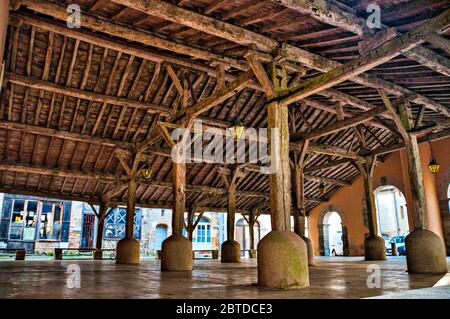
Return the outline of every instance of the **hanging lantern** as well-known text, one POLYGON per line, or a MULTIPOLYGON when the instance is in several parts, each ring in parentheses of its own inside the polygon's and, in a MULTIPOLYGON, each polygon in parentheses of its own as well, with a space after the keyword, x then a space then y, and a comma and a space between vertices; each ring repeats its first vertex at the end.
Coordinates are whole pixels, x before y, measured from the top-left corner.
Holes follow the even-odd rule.
POLYGON ((147 179, 151 177, 152 171, 152 170, 149 164, 147 163, 146 162, 142 168, 142 176, 147 179))
POLYGON ((235 140, 237 140, 241 138, 245 128, 243 124, 240 120, 237 120, 233 122, 233 125, 230 129, 232 135, 235 140))
POLYGON ((326 190, 327 192, 326 187, 325 185, 322 181, 319 186, 319 191, 321 195, 324 195, 326 192, 326 190))
POLYGON ((436 160, 433 154, 432 146, 431 142, 429 142, 430 146, 431 159, 428 165, 429 170, 434 174, 438 172, 440 167, 439 163, 436 160))
POLYGON ((429 161, 428 167, 431 172, 432 173, 434 174, 438 172, 440 167, 439 163, 434 159, 436 158, 431 158, 430 163, 429 161))

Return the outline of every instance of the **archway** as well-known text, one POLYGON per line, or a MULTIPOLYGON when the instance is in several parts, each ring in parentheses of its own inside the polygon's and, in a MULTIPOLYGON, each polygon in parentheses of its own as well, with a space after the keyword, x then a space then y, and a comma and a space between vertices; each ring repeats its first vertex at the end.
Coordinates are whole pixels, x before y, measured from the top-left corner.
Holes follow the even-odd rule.
POLYGON ((330 212, 325 216, 324 222, 324 226, 323 230, 324 232, 324 238, 327 241, 324 243, 325 249, 325 256, 343 256, 342 226, 342 222, 340 217, 337 212, 330 212))
POLYGON ((378 230, 381 235, 386 241, 390 241, 394 237, 398 238, 399 237, 404 238, 409 232, 409 226, 406 202, 405 196, 403 194, 398 188, 392 185, 379 186, 375 191, 375 201, 377 210, 378 230))
POLYGON ((156 226, 155 241, 155 250, 161 250, 161 246, 163 241, 167 238, 168 229, 167 225, 163 224, 159 224, 156 226))
POLYGON ((344 215, 340 209, 334 205, 330 205, 320 214, 318 227, 319 233, 319 240, 320 254, 323 256, 349 256, 348 228, 345 225, 344 215))

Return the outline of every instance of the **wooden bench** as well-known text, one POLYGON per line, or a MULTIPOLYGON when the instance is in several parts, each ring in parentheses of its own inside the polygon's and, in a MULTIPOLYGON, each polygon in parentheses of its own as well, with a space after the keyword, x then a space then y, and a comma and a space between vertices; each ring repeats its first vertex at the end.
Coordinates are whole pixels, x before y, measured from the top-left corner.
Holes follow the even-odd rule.
MULTIPOLYGON (((193 259, 195 259, 195 253, 198 252, 198 253, 203 252, 207 252, 211 253, 212 260, 213 259, 218 259, 219 251, 217 250, 193 250, 193 259)), ((156 259, 159 260, 161 259, 161 250, 157 250, 157 252, 156 259)))
POLYGON ((15 253, 15 260, 25 260, 25 257, 26 253, 25 249, 21 248, 0 248, 0 251, 14 251, 15 253))
POLYGON ((94 260, 102 260, 102 253, 106 251, 111 251, 115 252, 115 248, 109 249, 104 249, 98 250, 94 248, 55 248, 54 251, 54 259, 57 260, 62 260, 63 258, 63 251, 70 251, 89 252, 93 252, 93 256, 94 260))

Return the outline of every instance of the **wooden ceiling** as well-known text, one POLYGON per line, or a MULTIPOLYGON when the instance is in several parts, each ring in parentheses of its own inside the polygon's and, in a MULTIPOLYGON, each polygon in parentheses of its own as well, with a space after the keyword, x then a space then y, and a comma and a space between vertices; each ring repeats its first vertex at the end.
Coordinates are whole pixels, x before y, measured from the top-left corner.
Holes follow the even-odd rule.
MULTIPOLYGON (((331 12, 343 12, 347 23, 312 6, 306 8, 294 5, 296 1, 248 0, 114 1, 106 0, 54 1, 25 0, 17 11, 11 12, 6 53, 6 68, 0 106, 0 191, 86 201, 97 203, 106 195, 115 203, 125 203, 127 194, 123 186, 125 172, 116 155, 118 150, 129 151, 151 138, 159 121, 169 123, 182 103, 187 106, 197 105, 224 87, 223 80, 229 84, 249 69, 245 56, 250 50, 259 52, 264 56, 277 52, 276 48, 289 48, 296 58, 284 57, 291 85, 305 81, 355 59, 374 42, 369 40, 374 33, 364 25, 367 5, 376 2, 382 9, 381 17, 386 36, 411 31, 450 8, 449 1, 414 0, 326 1, 331 12), (71 3, 81 6, 81 30, 66 27, 67 6, 71 3), (168 10, 153 11, 157 4, 168 10)), ((386 91, 392 99, 403 95, 411 102, 414 118, 424 133, 420 141, 449 136, 450 93, 449 28, 441 34, 430 37, 420 45, 360 75, 290 105, 291 136, 299 136, 383 105, 378 89, 386 91)), ((382 154, 401 148, 401 140, 394 123, 386 113, 361 124, 312 139, 311 157, 305 170, 306 210, 310 210, 341 187, 349 184, 360 173, 351 160, 372 153, 382 154), (323 180, 327 185, 327 192, 321 195, 317 186, 323 180)), ((228 128, 238 118, 248 127, 262 128, 267 126, 264 92, 255 79, 242 90, 231 90, 230 97, 201 113, 200 118, 209 126, 228 128)), ((146 150, 153 172, 150 180, 140 179, 137 191, 137 205, 147 207, 170 207, 172 199, 170 148, 162 138, 155 138, 146 150)), ((226 208, 225 185, 219 173, 220 164, 196 163, 187 167, 187 203, 220 210, 226 208)), ((267 207, 269 187, 267 176, 250 169, 237 183, 237 208, 242 211, 267 207)))

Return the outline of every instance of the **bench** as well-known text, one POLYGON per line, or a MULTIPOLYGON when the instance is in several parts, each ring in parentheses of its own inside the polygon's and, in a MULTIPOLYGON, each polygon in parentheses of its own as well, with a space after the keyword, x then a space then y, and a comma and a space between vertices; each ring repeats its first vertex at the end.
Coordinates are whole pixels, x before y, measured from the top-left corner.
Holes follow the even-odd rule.
POLYGON ((14 251, 15 253, 15 260, 25 260, 25 257, 26 253, 25 249, 21 248, 0 248, 0 251, 14 251))
POLYGON ((63 251, 70 251, 89 252, 93 252, 93 256, 94 260, 102 260, 102 253, 106 251, 111 251, 115 252, 116 249, 113 248, 109 249, 103 249, 99 250, 94 248, 55 248, 54 251, 54 259, 57 260, 62 260, 63 258, 63 251))
MULTIPOLYGON (((219 251, 217 250, 193 250, 193 259, 195 259, 195 253, 211 253, 212 260, 213 259, 218 259, 219 253, 219 251)), ((157 252, 156 259, 159 260, 161 259, 161 250, 157 250, 157 252)))

